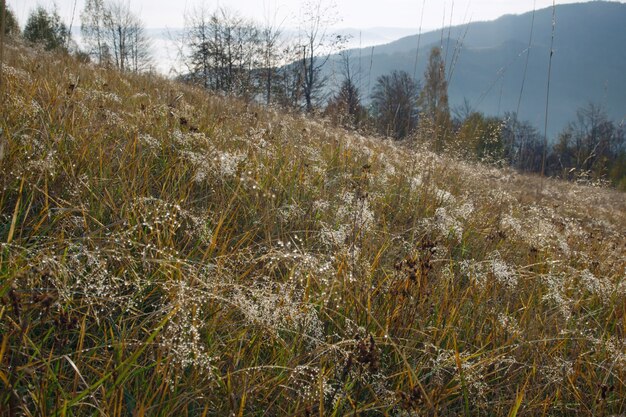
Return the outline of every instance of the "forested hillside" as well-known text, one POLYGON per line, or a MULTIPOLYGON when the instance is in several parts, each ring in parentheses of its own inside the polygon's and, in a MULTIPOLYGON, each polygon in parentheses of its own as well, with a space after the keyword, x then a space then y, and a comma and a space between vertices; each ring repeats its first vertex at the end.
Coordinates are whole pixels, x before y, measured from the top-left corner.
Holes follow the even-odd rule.
MULTIPOLYGON (((421 79, 427 65, 429 50, 441 46, 446 60, 446 71, 449 76, 449 92, 451 108, 462 106, 466 98, 473 108, 490 116, 500 116, 507 112, 516 112, 523 82, 524 86, 518 117, 543 130, 552 27, 552 8, 547 8, 519 15, 509 15, 490 22, 476 22, 425 33, 419 36, 419 54, 417 54, 418 35, 407 37, 386 45, 351 51, 351 59, 360 70, 359 85, 366 99, 378 77, 394 70, 403 70, 421 79)), ((549 137, 553 142, 569 122, 576 119, 576 111, 590 102, 604 107, 609 118, 618 124, 626 118, 626 76, 626 55, 623 51, 626 44, 626 3, 595 1, 586 3, 564 4, 556 6, 553 65, 551 82, 549 137)), ((337 55, 326 68, 328 74, 341 71, 342 59, 337 55)))

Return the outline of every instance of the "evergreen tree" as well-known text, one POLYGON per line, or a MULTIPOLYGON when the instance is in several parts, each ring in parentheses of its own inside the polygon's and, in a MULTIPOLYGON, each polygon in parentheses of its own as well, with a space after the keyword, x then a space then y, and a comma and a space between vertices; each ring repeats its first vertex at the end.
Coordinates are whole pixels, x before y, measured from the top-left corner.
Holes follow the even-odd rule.
POLYGON ((330 99, 325 113, 344 127, 349 127, 358 128, 361 123, 365 118, 366 112, 365 108, 361 105, 360 93, 358 89, 354 84, 350 78, 345 78, 338 92, 330 99))
POLYGON ((25 39, 31 42, 44 45, 46 50, 52 50, 56 49, 67 50, 67 44, 69 33, 67 27, 61 20, 56 9, 49 12, 39 5, 30 15, 25 26, 23 35, 25 39))
POLYGON ((16 18, 14 14, 10 8, 5 4, 5 0, 1 0, 0 3, 0 19, 4 19, 3 25, 4 29, 4 34, 10 36, 15 35, 20 33, 20 29, 16 18))
POLYGON ((329 100, 325 113, 329 117, 342 126, 352 128, 359 128, 361 124, 366 118, 367 112, 361 103, 361 98, 359 89, 356 85, 357 80, 361 75, 359 71, 354 68, 350 51, 342 51, 340 55, 342 59, 342 66, 341 71, 343 78, 339 91, 329 100))

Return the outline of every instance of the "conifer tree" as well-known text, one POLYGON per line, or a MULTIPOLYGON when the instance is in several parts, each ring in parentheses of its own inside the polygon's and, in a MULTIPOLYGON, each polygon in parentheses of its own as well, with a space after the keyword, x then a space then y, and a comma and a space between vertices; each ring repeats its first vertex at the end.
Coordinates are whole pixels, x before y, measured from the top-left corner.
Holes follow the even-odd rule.
POLYGON ((4 34, 9 36, 19 34, 20 29, 14 14, 10 8, 5 4, 7 0, 2 0, 0 3, 0 19, 4 19, 1 23, 3 27, 4 34))
POLYGON ((25 39, 31 42, 44 45, 46 50, 52 50, 56 49, 67 50, 67 44, 69 33, 67 27, 61 20, 56 8, 49 12, 40 5, 31 13, 27 21, 23 34, 25 39))

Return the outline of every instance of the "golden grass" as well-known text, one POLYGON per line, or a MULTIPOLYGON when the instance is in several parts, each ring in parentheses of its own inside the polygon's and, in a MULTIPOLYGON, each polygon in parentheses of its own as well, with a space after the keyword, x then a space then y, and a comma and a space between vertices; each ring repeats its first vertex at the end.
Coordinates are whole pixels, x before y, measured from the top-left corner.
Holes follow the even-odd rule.
POLYGON ((6 48, 0 125, 3 151, 0 155, 0 415, 215 416, 351 415, 370 416, 611 416, 626 411, 625 276, 626 198, 618 192, 532 177, 436 155, 423 149, 336 130, 325 123, 212 95, 192 87, 154 77, 121 74, 11 43, 6 48))

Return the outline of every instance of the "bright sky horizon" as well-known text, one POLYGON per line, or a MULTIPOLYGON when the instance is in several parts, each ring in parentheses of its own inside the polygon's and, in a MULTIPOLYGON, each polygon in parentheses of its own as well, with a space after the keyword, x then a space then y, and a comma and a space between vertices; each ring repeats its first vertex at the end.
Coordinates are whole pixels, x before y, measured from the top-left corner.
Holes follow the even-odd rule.
MULTIPOLYGON (((430 30, 451 24, 461 24, 473 21, 492 20, 506 14, 518 14, 530 11, 535 7, 539 9, 552 6, 552 0, 366 0, 323 0, 325 4, 335 4, 335 13, 339 19, 334 26, 338 28, 364 29, 377 27, 398 28, 419 28, 423 9, 422 30, 430 30)), ((178 0, 127 0, 134 11, 139 15, 147 28, 184 28, 184 16, 189 13, 197 6, 203 4, 210 9, 220 6, 224 6, 245 16, 260 22, 266 21, 268 16, 276 19, 284 27, 297 27, 301 8, 305 0, 178 0)), ((80 14, 84 6, 85 0, 8 0, 8 5, 17 15, 22 28, 30 12, 39 5, 47 8, 57 6, 59 13, 66 24, 80 25, 80 14)), ((557 0, 556 5, 585 2, 580 0, 557 0)), ((620 0, 623 4, 626 0, 620 0)))

